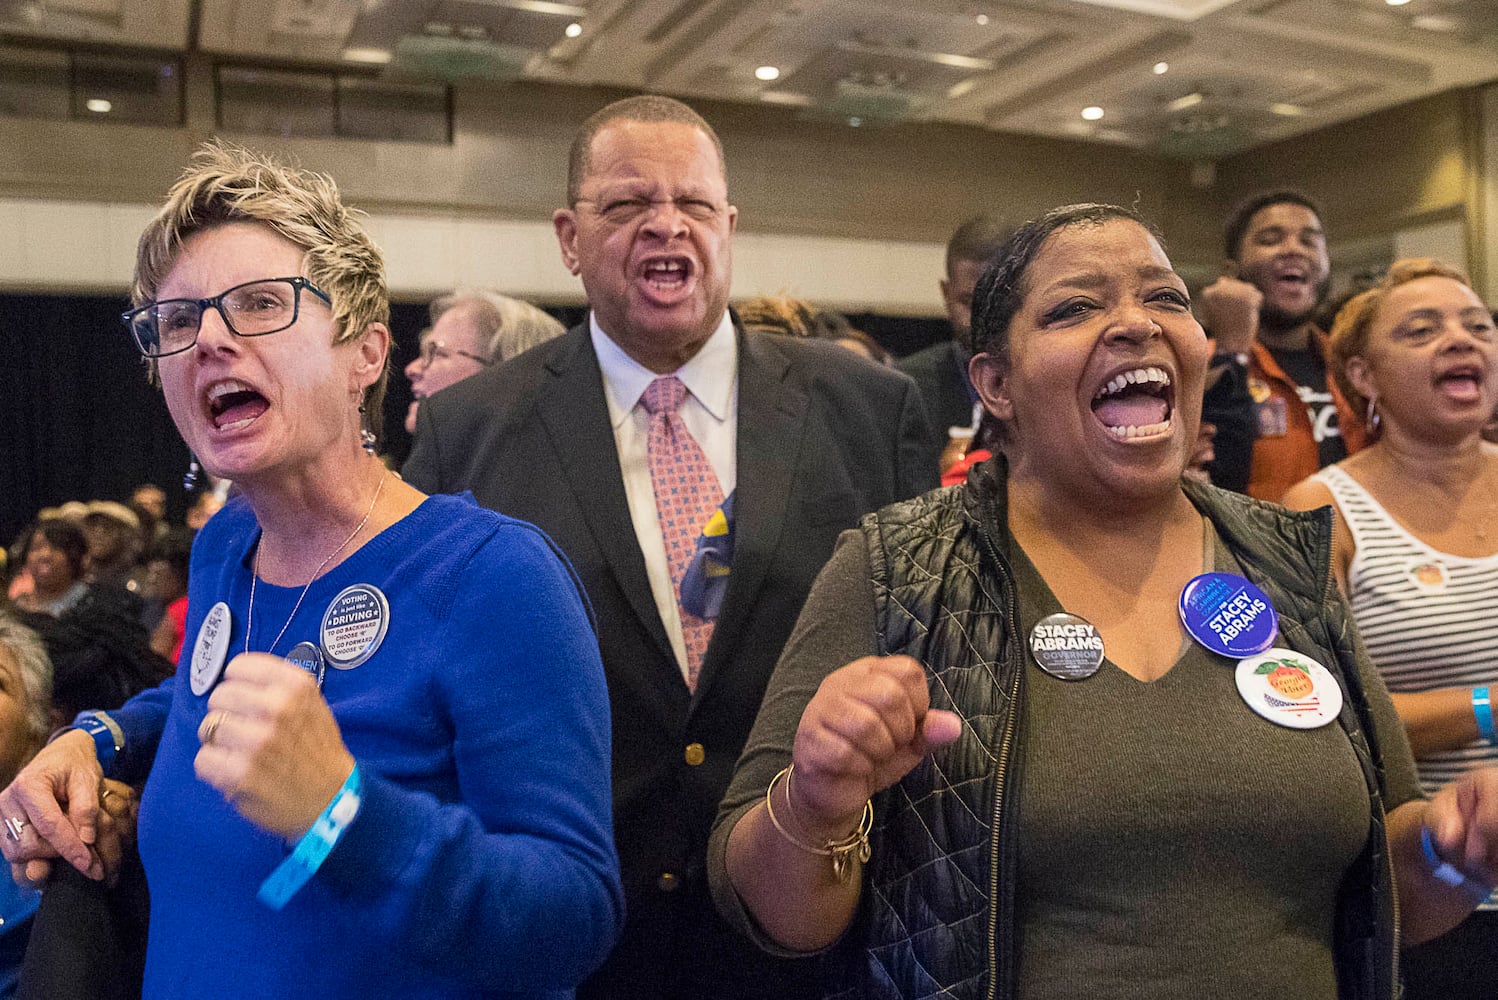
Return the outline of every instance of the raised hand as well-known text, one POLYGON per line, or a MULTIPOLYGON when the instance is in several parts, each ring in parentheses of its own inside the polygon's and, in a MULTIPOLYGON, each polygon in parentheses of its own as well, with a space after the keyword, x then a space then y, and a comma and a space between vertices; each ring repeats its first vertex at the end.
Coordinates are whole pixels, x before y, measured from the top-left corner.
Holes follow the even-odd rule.
POLYGON ((333 798, 354 767, 354 759, 342 741, 338 726, 313 677, 281 658, 261 653, 249 653, 236 656, 226 667, 223 678, 211 696, 198 734, 203 745, 195 759, 196 775, 222 793, 237 811, 256 825, 293 841, 301 837, 333 798))
POLYGON ((902 779, 930 750, 953 742, 961 732, 961 721, 955 713, 930 709, 925 673, 918 662, 907 656, 863 657, 833 672, 824 679, 802 715, 793 746, 794 782, 787 790, 788 801, 799 825, 809 834, 825 838, 842 837, 857 825, 860 814, 870 796, 902 779))

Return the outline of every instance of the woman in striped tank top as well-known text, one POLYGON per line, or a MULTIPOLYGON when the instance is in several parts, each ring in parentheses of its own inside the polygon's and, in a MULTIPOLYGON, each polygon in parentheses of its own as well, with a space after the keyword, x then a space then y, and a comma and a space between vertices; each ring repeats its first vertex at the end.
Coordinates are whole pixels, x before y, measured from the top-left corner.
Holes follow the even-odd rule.
MULTIPOLYGON (((1498 354, 1493 317, 1460 271, 1426 258, 1398 261, 1379 284, 1349 301, 1338 314, 1331 333, 1331 369, 1348 400, 1366 410, 1370 447, 1291 488, 1284 503, 1304 510, 1332 504, 1335 511, 1333 566, 1370 657, 1380 670, 1408 733, 1427 795, 1474 767, 1498 763, 1498 747, 1488 695, 1498 689, 1498 450, 1480 435, 1498 407, 1498 354)), ((1498 895, 1458 928, 1403 955, 1409 1000, 1498 997, 1498 895)), ((1461 845, 1438 845, 1447 859, 1489 885, 1498 872, 1479 872, 1462 857, 1461 845)))

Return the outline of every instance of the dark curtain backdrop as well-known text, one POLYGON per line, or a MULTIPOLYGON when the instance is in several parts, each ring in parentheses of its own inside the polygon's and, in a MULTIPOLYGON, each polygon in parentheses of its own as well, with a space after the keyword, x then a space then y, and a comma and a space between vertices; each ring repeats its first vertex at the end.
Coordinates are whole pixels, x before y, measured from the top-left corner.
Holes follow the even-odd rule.
MULTIPOLYGON (((146 381, 144 368, 118 316, 129 305, 125 297, 0 294, 0 506, 0 544, 8 546, 41 508, 73 500, 126 500, 137 485, 153 482, 166 490, 172 519, 180 521, 188 501, 181 484, 188 462, 187 450, 171 421, 159 391, 146 381)), ((383 447, 399 464, 409 452, 411 442, 402 425, 412 396, 402 370, 415 356, 418 336, 427 322, 426 304, 394 303, 391 322, 395 343, 385 409, 383 447)), ((945 321, 850 314, 851 321, 900 356, 950 335, 945 321)), ((548 308, 567 326, 582 321, 586 311, 579 306, 548 308)))

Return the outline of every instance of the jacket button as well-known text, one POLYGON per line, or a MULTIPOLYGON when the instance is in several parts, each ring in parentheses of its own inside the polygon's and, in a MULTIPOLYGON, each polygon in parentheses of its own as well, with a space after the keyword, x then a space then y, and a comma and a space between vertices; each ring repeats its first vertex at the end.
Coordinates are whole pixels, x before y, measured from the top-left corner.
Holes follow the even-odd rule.
POLYGON ((664 872, 657 878, 657 888, 663 892, 674 892, 679 888, 680 880, 678 876, 670 872, 664 872))
POLYGON ((695 767, 701 765, 705 759, 705 749, 701 743, 694 742, 687 745, 684 752, 684 760, 687 765, 695 767))

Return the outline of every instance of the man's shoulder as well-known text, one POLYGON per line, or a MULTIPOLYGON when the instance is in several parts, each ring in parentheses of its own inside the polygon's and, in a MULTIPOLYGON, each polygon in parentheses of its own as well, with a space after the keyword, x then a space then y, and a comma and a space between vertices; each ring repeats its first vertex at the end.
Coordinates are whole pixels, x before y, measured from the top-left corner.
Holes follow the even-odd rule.
POLYGON ((895 366, 901 371, 914 375, 935 370, 942 366, 950 367, 954 346, 952 341, 947 340, 929 346, 897 360, 895 366))
POLYGON ((836 387, 848 385, 859 387, 858 391, 867 391, 869 387, 897 390, 909 384, 909 380, 902 372, 873 362, 831 341, 749 331, 744 334, 746 348, 745 355, 749 363, 775 363, 782 359, 793 372, 800 374, 815 384, 836 387))

